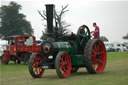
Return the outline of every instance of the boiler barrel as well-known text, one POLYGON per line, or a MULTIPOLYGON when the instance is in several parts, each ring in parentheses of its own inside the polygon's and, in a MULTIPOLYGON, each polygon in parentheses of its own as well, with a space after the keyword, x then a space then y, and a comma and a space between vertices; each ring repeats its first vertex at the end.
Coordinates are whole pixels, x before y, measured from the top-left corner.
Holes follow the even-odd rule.
POLYGON ((45 55, 51 55, 55 53, 57 53, 61 51, 64 51, 69 53, 69 54, 73 53, 77 51, 77 47, 74 42, 74 45, 72 45, 68 42, 51 42, 45 41, 41 46, 42 53, 45 55))
POLYGON ((76 48, 75 43, 73 47, 69 42, 57 42, 58 48, 59 46, 59 51, 64 51, 69 53, 69 54, 73 52, 76 52, 77 50, 77 46, 76 48))

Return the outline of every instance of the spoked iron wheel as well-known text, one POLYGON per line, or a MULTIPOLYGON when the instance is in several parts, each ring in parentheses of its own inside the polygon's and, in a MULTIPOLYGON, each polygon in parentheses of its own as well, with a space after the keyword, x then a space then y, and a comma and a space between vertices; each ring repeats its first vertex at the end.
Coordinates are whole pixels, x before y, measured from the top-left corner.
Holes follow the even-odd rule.
POLYGON ((1 57, 1 63, 4 64, 8 64, 9 61, 8 61, 6 56, 3 54, 1 57))
POLYGON ((103 71, 105 67, 106 63, 106 50, 104 45, 102 41, 100 40, 92 39, 94 40, 90 40, 87 44, 85 48, 85 54, 84 52, 85 60, 84 58, 86 66, 86 67, 89 73, 99 73, 103 71))
POLYGON ((62 78, 68 77, 70 75, 71 67, 71 60, 69 54, 65 52, 59 52, 57 56, 56 57, 55 65, 56 71, 59 77, 62 78))
POLYGON ((76 73, 78 71, 79 67, 72 67, 71 69, 71 73, 76 73))
POLYGON ((44 69, 43 69, 40 67, 42 62, 44 61, 44 57, 39 53, 33 53, 30 58, 28 64, 29 71, 32 77, 34 78, 38 78, 42 77, 43 73, 44 73, 44 69))

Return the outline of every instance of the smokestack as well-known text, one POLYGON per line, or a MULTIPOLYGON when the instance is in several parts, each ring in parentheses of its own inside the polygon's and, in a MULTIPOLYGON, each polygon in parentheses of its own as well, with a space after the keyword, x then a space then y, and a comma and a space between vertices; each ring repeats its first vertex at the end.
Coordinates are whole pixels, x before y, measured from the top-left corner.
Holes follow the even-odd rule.
POLYGON ((46 8, 47 22, 47 29, 48 35, 47 33, 48 39, 49 40, 50 38, 50 41, 53 37, 53 11, 54 5, 52 4, 48 4, 47 3, 46 8))

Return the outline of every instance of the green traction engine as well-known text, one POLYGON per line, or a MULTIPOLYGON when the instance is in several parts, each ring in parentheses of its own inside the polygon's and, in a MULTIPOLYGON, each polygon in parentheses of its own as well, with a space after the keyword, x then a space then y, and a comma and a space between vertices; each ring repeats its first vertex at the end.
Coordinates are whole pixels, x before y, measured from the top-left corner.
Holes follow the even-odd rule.
POLYGON ((72 73, 77 72, 79 68, 83 67, 87 69, 87 70, 90 74, 94 74, 102 72, 104 70, 106 63, 106 50, 104 45, 102 41, 98 39, 91 39, 90 32, 89 28, 85 25, 83 25, 79 27, 76 35, 72 33, 71 35, 65 35, 65 36, 58 32, 58 30, 59 28, 53 26, 53 14, 54 6, 53 4, 49 4, 47 5, 46 5, 47 23, 47 29, 48 33, 47 36, 48 36, 47 40, 43 43, 41 45, 41 51, 39 52, 33 53, 30 58, 29 61, 28 65, 29 71, 32 77, 37 78, 38 78, 42 77, 43 73, 44 73, 45 69, 56 69, 57 74, 60 78, 64 78, 69 76, 71 72, 72 73))

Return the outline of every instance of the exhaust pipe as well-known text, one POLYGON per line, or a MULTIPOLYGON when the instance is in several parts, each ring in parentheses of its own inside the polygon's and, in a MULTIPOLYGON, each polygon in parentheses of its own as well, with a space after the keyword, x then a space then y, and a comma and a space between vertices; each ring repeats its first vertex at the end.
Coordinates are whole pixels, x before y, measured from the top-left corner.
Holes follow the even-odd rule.
POLYGON ((48 34, 47 32, 48 39, 46 40, 53 41, 54 41, 53 35, 54 37, 53 32, 53 13, 54 5, 52 4, 48 4, 46 5, 46 9, 47 23, 47 30, 48 34))

